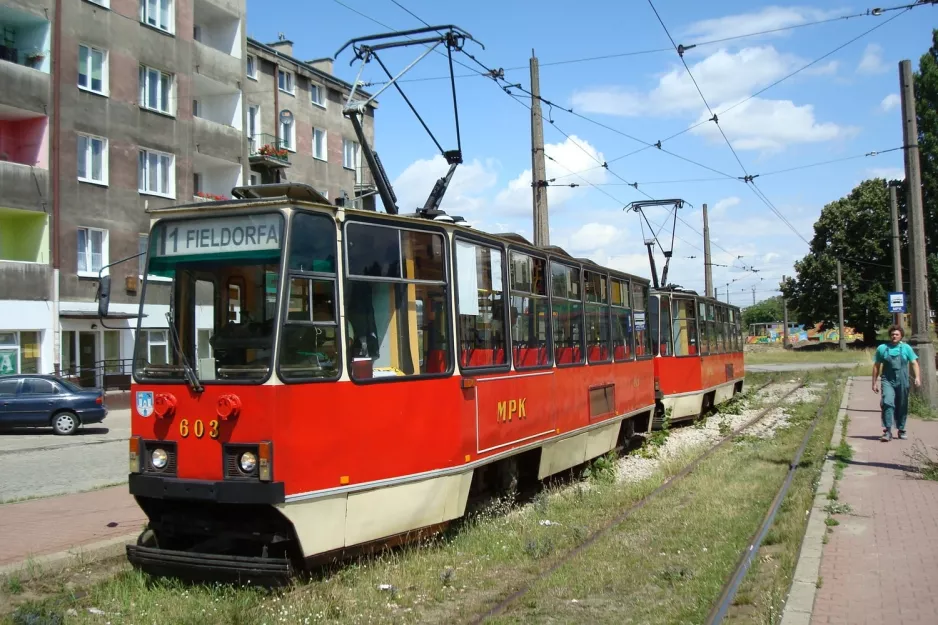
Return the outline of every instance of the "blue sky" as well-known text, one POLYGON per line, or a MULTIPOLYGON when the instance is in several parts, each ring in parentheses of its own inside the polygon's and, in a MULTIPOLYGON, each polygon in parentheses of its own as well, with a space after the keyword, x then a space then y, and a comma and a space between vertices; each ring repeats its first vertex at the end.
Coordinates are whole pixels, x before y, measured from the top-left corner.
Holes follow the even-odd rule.
MULTIPOLYGON (((621 211, 623 204, 646 197, 621 181, 639 182, 639 188, 655 198, 682 198, 690 203, 679 214, 694 230, 679 221, 669 281, 703 291, 701 203, 709 203, 714 261, 714 281, 721 297, 729 281, 731 303, 749 305, 755 285, 757 300, 767 297, 808 248, 746 185, 653 149, 611 162, 608 171, 593 166, 636 150, 641 144, 560 110, 544 107, 548 178, 581 186, 549 188, 551 242, 574 254, 647 277, 649 273, 639 215, 621 211)), ((922 5, 721 116, 719 122, 749 174, 763 174, 822 161, 861 157, 823 166, 755 178, 758 188, 807 240, 812 238, 812 225, 824 205, 847 194, 861 180, 876 176, 903 177, 901 151, 870 157, 860 155, 901 146, 897 63, 904 58, 917 62, 930 45, 932 27, 938 24, 938 7, 922 5)), ((506 68, 506 79, 529 87, 527 64, 533 47, 540 61, 542 97, 649 143, 664 139, 710 116, 674 51, 553 65, 560 61, 669 47, 670 42, 648 4, 640 1, 617 3, 580 0, 571 12, 569 2, 509 3, 486 0, 464 3, 400 0, 403 5, 432 24, 458 24, 486 46, 466 45, 486 66, 506 68)), ((442 207, 469 219, 476 228, 496 232, 513 231, 531 237, 530 113, 486 78, 472 76, 457 79, 464 158, 442 207)), ((898 13, 888 12, 696 47, 684 55, 709 105, 719 113, 898 13)), ((676 41, 685 45, 867 11, 867 5, 827 3, 789 5, 766 2, 658 0, 655 5, 676 41)), ((383 27, 331 0, 248 0, 248 35, 264 42, 274 41, 280 32, 293 41, 295 57, 329 57, 349 38, 385 31, 383 27)), ((376 145, 405 212, 422 205, 434 181, 447 169, 434 145, 396 92, 384 92, 376 116, 376 145)), ((663 144, 663 148, 732 176, 744 174, 714 123, 707 123, 663 144)), ((448 80, 403 82, 406 91, 446 149, 456 147, 448 80)), ((396 30, 423 26, 390 0, 342 0, 345 4, 396 30)), ((431 54, 408 77, 431 78, 447 75, 445 56, 431 54)), ((409 63, 421 50, 411 47, 381 55, 393 72, 409 63)), ((335 64, 336 75, 352 81, 356 70, 347 51, 335 64)), ((380 81, 384 75, 374 62, 365 69, 364 81, 380 81)), ((649 211, 651 221, 663 224, 667 210, 649 211)), ((457 74, 473 73, 457 65, 457 74)))

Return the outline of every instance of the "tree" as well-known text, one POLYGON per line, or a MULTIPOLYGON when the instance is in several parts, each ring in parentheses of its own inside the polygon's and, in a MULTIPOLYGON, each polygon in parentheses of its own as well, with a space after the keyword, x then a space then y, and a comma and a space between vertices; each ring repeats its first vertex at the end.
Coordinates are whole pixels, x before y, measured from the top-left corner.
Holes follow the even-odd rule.
POLYGON ((782 282, 781 289, 797 312, 798 321, 807 325, 820 322, 827 328, 836 326, 838 321, 836 281, 836 261, 841 260, 844 285, 844 308, 845 324, 863 333, 865 342, 875 343, 877 329, 889 321, 886 293, 893 280, 891 231, 887 182, 881 178, 862 182, 847 196, 826 205, 814 227, 815 231, 808 254, 794 265, 798 276, 782 282))
MULTIPOLYGON (((742 311, 742 318, 743 326, 747 328, 752 324, 757 323, 765 323, 782 322, 784 317, 784 309, 783 298, 780 296, 775 296, 759 302, 757 304, 748 307, 742 311)), ((793 314, 791 310, 789 315, 793 314)))
POLYGON ((938 28, 933 33, 932 47, 920 58, 919 69, 914 76, 918 138, 922 184, 923 207, 925 216, 926 246, 928 257, 929 299, 933 307, 938 300, 938 28))

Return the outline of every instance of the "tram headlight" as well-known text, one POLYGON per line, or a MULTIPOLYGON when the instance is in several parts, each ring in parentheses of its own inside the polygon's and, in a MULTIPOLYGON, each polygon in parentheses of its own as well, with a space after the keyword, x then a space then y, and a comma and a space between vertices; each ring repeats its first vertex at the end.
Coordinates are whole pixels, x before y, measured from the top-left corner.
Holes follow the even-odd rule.
POLYGON ((245 473, 249 474, 253 472, 257 465, 257 457, 253 452, 247 451, 241 454, 239 458, 239 468, 245 473))
POLYGON ((164 449, 156 448, 151 453, 150 461, 153 467, 158 470, 162 470, 167 466, 168 458, 168 454, 164 449))

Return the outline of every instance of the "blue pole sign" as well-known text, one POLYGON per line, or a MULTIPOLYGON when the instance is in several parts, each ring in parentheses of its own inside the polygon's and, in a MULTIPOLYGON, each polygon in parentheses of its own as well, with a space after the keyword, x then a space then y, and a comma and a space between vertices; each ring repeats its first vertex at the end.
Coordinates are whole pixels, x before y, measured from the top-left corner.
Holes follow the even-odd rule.
POLYGON ((906 313, 906 301, 904 292, 890 292, 888 295, 888 305, 890 313, 906 313))

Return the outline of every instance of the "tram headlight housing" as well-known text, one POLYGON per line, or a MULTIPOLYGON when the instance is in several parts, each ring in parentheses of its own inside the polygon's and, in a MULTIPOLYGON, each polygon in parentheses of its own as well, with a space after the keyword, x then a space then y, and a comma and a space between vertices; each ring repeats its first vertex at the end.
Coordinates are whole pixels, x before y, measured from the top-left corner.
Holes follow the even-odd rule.
POLYGON ((245 451, 238 457, 238 464, 241 471, 247 474, 252 474, 257 465, 257 456, 253 452, 245 451))
POLYGON ((154 448, 150 455, 150 460, 151 464, 155 469, 160 470, 165 469, 168 463, 168 454, 163 448, 154 448))

